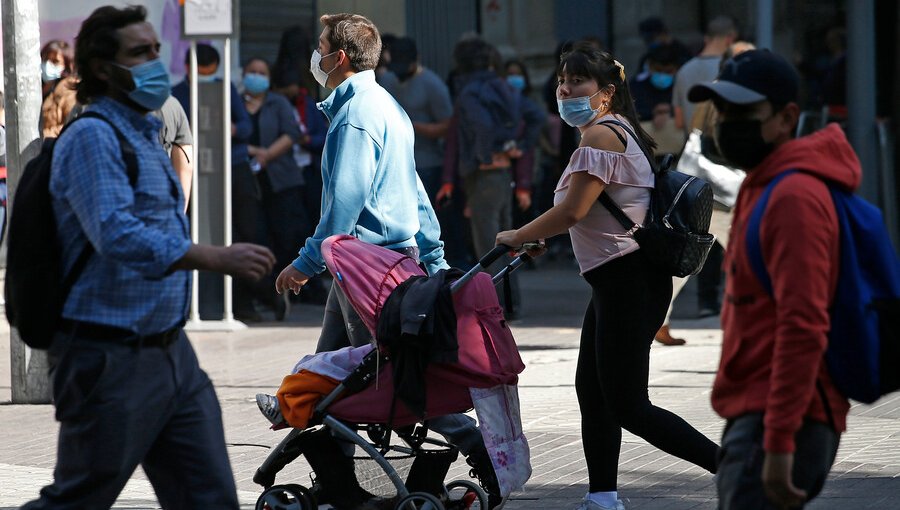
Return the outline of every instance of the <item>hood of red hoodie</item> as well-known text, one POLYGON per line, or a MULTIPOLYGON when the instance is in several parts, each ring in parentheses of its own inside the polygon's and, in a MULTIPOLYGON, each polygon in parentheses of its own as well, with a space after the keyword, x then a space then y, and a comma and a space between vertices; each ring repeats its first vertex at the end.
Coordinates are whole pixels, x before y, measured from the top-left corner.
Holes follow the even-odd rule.
POLYGON ((801 170, 837 184, 849 191, 854 191, 859 187, 862 176, 861 164, 856 154, 839 125, 832 123, 825 128, 810 135, 795 139, 781 145, 762 161, 760 165, 748 172, 744 186, 761 187, 766 186, 773 178, 784 171, 792 169, 801 170))

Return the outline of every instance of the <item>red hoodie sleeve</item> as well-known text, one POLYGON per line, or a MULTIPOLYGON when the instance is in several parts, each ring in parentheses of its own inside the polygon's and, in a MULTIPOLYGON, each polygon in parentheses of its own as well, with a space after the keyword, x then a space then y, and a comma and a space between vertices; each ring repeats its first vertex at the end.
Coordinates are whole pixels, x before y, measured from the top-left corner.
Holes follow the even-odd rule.
POLYGON ((794 437, 816 391, 815 383, 823 361, 829 326, 828 309, 832 293, 838 242, 838 225, 834 205, 827 187, 819 178, 798 173, 783 180, 773 191, 763 218, 760 235, 764 260, 772 281, 776 312, 776 331, 765 417, 764 449, 769 452, 784 453, 795 451, 794 437))

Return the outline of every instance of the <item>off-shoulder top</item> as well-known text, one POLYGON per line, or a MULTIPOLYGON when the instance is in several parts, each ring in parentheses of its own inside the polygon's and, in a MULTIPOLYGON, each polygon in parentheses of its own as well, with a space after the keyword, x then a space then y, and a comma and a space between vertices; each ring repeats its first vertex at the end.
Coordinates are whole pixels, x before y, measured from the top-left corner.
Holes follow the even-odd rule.
MULTIPOLYGON (((623 153, 582 146, 575 150, 556 187, 553 204, 559 204, 565 198, 574 172, 585 172, 607 184, 605 190, 631 219, 639 224, 643 224, 650 201, 650 190, 654 185, 654 179, 649 162, 634 139, 626 133, 627 147, 623 153)), ((582 274, 598 267, 603 264, 637 250, 637 242, 599 202, 595 202, 586 216, 569 230, 574 253, 582 274)), ((599 118, 596 122, 611 118, 627 123, 625 118, 609 114, 599 118)))

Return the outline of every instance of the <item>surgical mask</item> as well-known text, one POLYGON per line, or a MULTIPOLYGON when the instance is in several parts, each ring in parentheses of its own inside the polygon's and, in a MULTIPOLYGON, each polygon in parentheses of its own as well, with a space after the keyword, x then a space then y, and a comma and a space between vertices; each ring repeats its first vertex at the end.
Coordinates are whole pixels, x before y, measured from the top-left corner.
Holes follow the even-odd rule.
POLYGON ((514 89, 518 91, 523 91, 526 85, 525 77, 521 75, 510 75, 506 78, 509 85, 514 89))
POLYGON ((572 127, 582 127, 591 121, 598 111, 591 108, 590 100, 600 92, 599 90, 590 96, 583 96, 574 98, 557 100, 559 113, 562 120, 572 127))
POLYGON ((674 76, 670 74, 659 72, 652 72, 650 78, 651 84, 656 88, 660 90, 664 90, 672 86, 674 81, 674 76))
POLYGON ((337 63, 331 71, 326 72, 321 69, 321 60, 338 52, 333 52, 326 55, 321 55, 318 50, 314 50, 311 57, 310 70, 318 84, 323 87, 327 87, 326 83, 331 72, 333 72, 337 67, 337 63))
POLYGON ((730 121, 722 122, 717 125, 717 143, 722 156, 733 165, 746 170, 754 168, 760 164, 775 148, 774 144, 763 139, 761 131, 763 121, 757 119, 749 120, 730 121))
POLYGON ((197 78, 197 82, 200 83, 211 83, 215 81, 216 79, 216 75, 214 74, 205 75, 199 74, 197 78))
POLYGON ((63 71, 64 71, 64 67, 53 62, 49 61, 45 61, 41 63, 41 76, 43 82, 47 82, 54 81, 60 79, 63 71))
POLYGON ((247 73, 243 79, 243 83, 246 90, 251 94, 259 94, 269 89, 270 83, 269 77, 255 73, 247 73))
POLYGON ((134 102, 150 111, 158 110, 170 96, 170 79, 165 67, 160 58, 156 58, 147 62, 130 67, 114 64, 130 73, 135 88, 127 93, 128 97, 134 102))

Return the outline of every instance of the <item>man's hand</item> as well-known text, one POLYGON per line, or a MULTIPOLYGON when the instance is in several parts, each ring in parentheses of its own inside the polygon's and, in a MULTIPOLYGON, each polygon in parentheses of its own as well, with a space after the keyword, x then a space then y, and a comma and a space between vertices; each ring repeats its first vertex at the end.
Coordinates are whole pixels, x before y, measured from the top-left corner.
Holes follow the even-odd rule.
POLYGON ((275 289, 278 294, 281 294, 285 291, 289 290, 293 291, 295 295, 299 293, 300 289, 306 284, 310 277, 296 269, 291 265, 289 265, 282 270, 276 280, 275 289))
POLYGON ((435 197, 435 203, 439 204, 444 203, 444 200, 448 200, 452 197, 454 186, 452 183, 444 183, 441 187, 437 193, 435 197))
POLYGON ((778 507, 786 509, 802 506, 807 499, 807 493, 794 486, 792 480, 793 453, 774 453, 766 452, 762 472, 763 486, 768 499, 778 507))
POLYGON ((267 247, 248 243, 236 243, 226 247, 219 248, 215 270, 238 278, 257 281, 271 271, 276 261, 272 252, 267 247))
POLYGON ((531 192, 526 189, 517 189, 515 192, 515 196, 520 210, 525 211, 529 209, 532 203, 532 199, 531 192))

